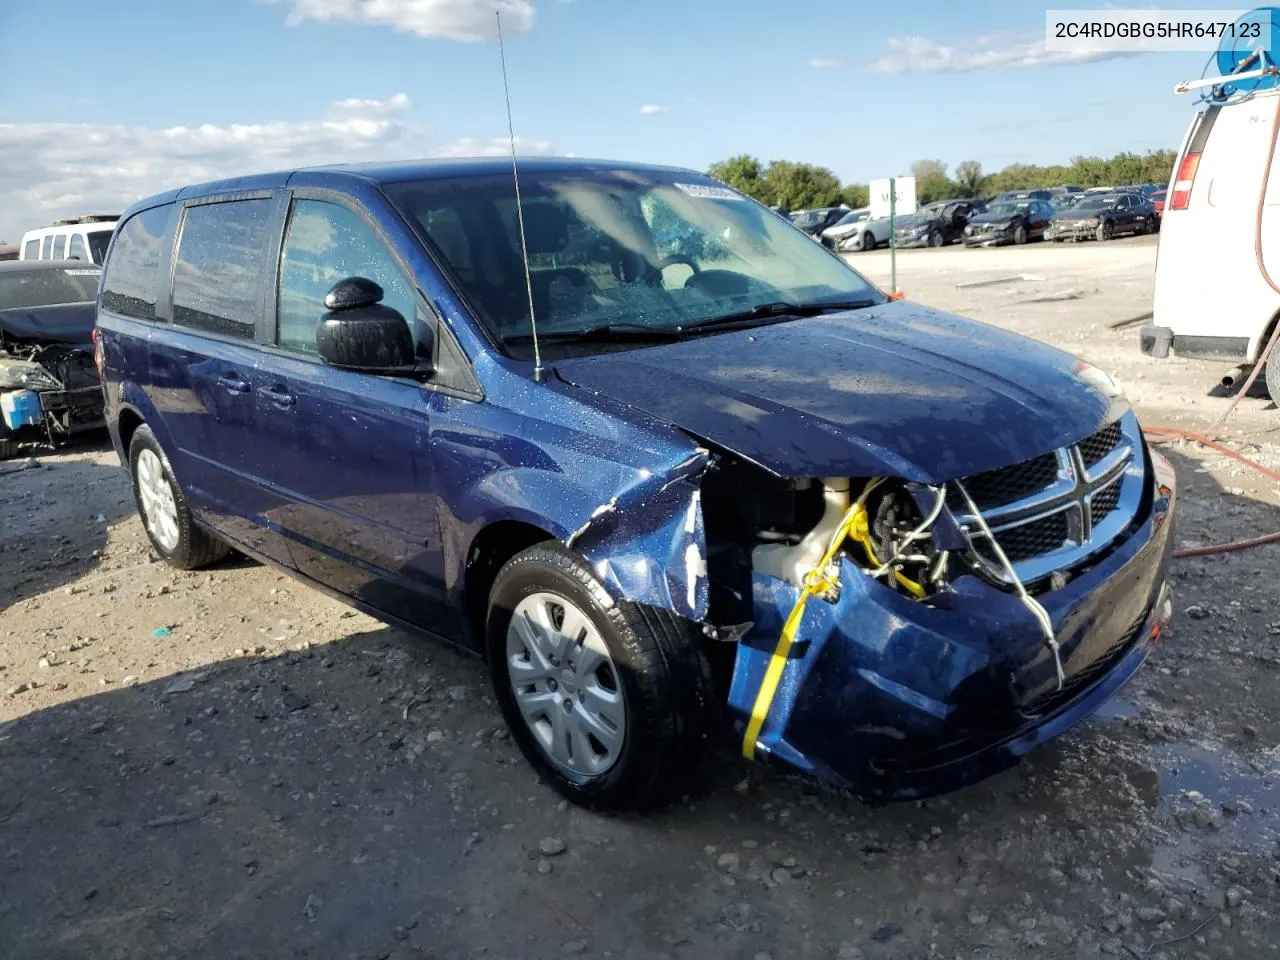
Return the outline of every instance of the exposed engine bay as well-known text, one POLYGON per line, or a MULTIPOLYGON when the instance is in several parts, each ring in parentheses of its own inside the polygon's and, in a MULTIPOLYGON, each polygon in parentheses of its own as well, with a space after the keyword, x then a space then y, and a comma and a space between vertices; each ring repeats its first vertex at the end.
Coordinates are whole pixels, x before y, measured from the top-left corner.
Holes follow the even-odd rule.
POLYGON ((58 341, 46 342, 15 338, 0 330, 0 440, 10 452, 20 443, 43 443, 54 445, 79 432, 103 427, 103 394, 91 344, 72 344, 58 341))

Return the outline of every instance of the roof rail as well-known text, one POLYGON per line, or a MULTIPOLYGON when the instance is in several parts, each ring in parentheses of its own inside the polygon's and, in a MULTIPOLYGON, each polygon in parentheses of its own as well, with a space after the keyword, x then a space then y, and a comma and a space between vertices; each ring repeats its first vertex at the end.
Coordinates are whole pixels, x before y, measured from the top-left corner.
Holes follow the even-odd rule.
POLYGON ((86 214, 75 217, 56 219, 52 226, 62 226, 82 224, 109 222, 115 222, 120 219, 120 215, 112 214, 86 214))

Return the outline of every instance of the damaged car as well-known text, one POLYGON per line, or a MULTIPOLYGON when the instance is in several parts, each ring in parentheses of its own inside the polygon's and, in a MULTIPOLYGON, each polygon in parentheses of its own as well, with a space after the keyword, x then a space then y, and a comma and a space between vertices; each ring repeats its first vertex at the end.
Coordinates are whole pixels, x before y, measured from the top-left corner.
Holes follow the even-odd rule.
POLYGON ((107 257, 97 316, 110 428, 154 551, 183 570, 214 563, 235 547, 383 620, 458 645, 486 660, 497 702, 518 744, 543 779, 574 801, 599 808, 647 808, 682 796, 696 782, 709 746, 728 736, 747 759, 777 762, 872 801, 929 796, 1000 770, 1093 713, 1137 671, 1167 624, 1174 475, 1147 443, 1119 385, 1098 368, 1018 335, 888 296, 780 217, 735 190, 691 170, 635 164, 529 157, 513 168, 495 159, 303 169, 188 187, 142 201, 125 214, 107 257))
POLYGON ((77 261, 11 261, 0 263, 0 460, 15 457, 21 445, 30 443, 56 445, 77 433, 102 428, 104 400, 99 375, 95 365, 92 339, 100 268, 77 261))

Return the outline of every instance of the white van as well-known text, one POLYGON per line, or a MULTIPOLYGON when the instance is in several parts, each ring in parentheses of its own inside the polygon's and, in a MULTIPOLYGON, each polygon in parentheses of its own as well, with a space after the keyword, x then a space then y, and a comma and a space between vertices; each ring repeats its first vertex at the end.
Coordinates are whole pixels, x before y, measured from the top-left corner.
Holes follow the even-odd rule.
POLYGON ((77 259, 102 265, 118 215, 86 215, 80 217, 57 220, 54 225, 26 232, 21 240, 19 260, 77 259))
MULTIPOLYGON (((1244 366, 1256 365, 1280 315, 1280 173, 1276 149, 1280 123, 1280 90, 1268 89, 1246 99, 1205 107, 1193 118, 1179 150, 1162 217, 1155 275, 1153 322, 1141 329, 1141 352, 1157 357, 1177 356, 1228 360, 1244 366)), ((1266 374, 1271 397, 1280 403, 1280 355, 1279 351, 1266 374)))

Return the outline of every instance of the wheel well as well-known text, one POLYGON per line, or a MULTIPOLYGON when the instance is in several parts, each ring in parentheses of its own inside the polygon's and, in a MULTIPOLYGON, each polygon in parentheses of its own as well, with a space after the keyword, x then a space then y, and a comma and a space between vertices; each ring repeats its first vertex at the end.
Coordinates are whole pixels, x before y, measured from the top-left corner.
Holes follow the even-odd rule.
POLYGON ((119 434, 125 457, 127 458, 132 437, 137 428, 143 423, 142 418, 132 410, 126 409, 120 413, 118 425, 119 434))
POLYGON ((534 525, 516 521, 500 521, 482 529, 473 541, 467 556, 465 579, 464 605, 468 629, 479 650, 484 651, 485 631, 489 594, 498 573, 509 560, 527 548, 554 538, 550 533, 534 525))

